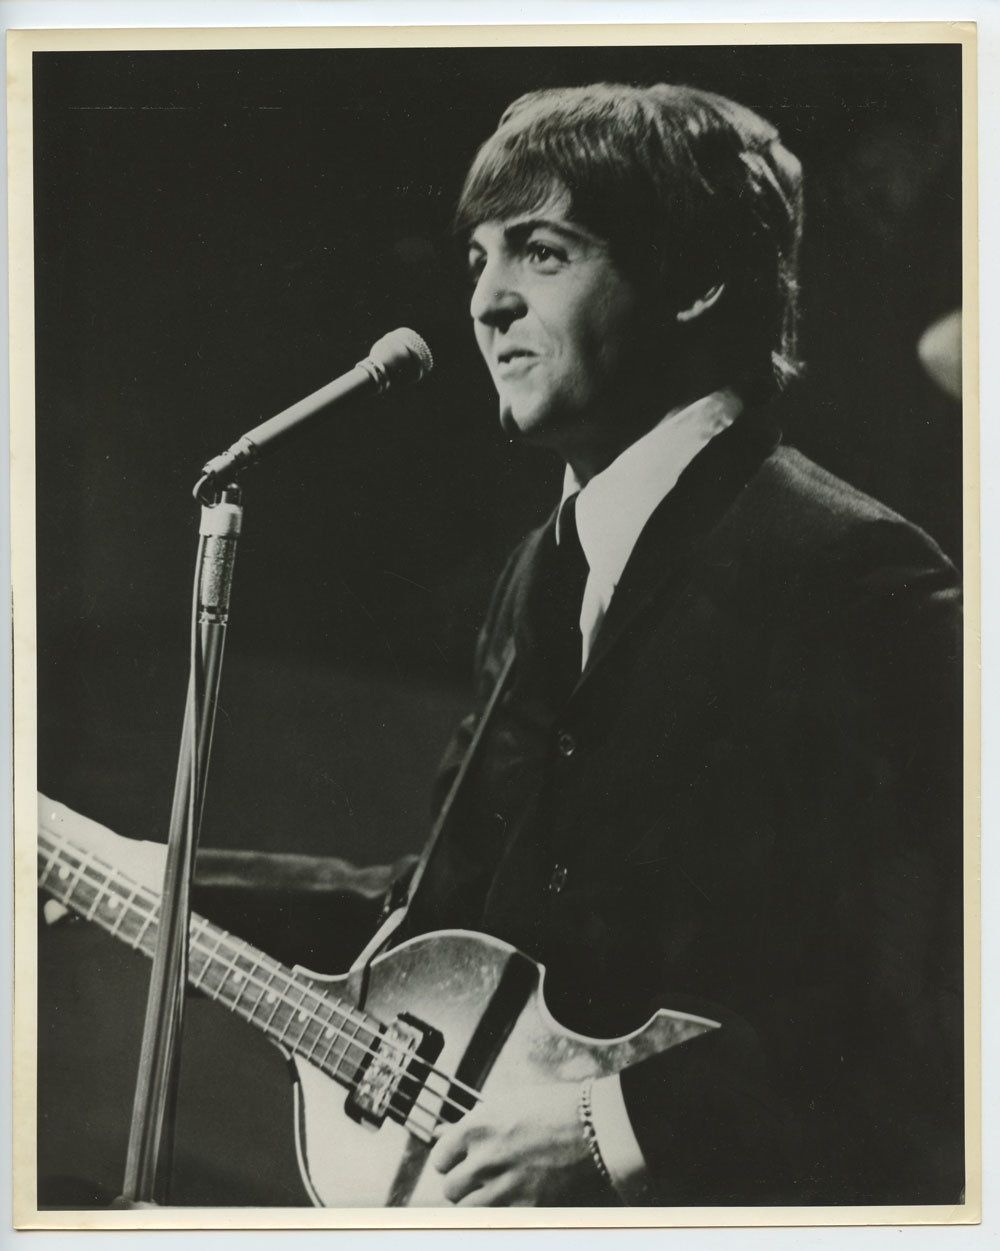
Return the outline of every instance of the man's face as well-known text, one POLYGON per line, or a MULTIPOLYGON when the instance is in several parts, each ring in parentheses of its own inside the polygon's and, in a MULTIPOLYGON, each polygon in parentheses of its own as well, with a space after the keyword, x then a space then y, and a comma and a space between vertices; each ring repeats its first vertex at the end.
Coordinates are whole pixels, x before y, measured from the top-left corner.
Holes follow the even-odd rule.
POLYGON ((565 197, 553 200, 537 211, 479 225, 470 236, 469 263, 474 285, 471 307, 477 341, 499 394, 501 423, 507 432, 556 449, 570 461, 608 458, 602 452, 634 415, 622 411, 635 384, 637 364, 646 334, 639 293, 612 260, 606 243, 566 216, 565 197))

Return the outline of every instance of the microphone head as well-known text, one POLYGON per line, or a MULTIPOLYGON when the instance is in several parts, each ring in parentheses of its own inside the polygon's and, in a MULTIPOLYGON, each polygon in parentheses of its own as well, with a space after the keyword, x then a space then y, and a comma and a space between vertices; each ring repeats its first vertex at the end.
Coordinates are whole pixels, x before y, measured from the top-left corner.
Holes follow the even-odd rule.
POLYGON ((416 382, 433 368, 433 358, 429 347, 420 335, 408 328, 399 328, 384 335, 372 346, 368 359, 380 377, 380 390, 398 382, 416 382))

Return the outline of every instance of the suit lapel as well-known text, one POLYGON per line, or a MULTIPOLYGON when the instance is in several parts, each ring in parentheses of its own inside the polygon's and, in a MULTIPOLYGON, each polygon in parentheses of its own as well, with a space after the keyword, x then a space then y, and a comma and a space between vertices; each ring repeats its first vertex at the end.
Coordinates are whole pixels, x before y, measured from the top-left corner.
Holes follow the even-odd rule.
POLYGON ((691 569, 707 536, 780 440, 779 430, 765 410, 748 410, 728 429, 715 437, 692 462, 647 522, 629 558, 576 689, 586 684, 623 640, 633 622, 653 603, 669 592, 691 569))
POLYGON ((554 541, 555 524, 559 509, 557 505, 545 523, 530 536, 521 563, 523 574, 513 582, 514 593, 513 614, 515 652, 523 658, 533 656, 539 651, 540 641, 536 627, 538 619, 528 607, 538 599, 541 587, 547 576, 546 548, 554 541))

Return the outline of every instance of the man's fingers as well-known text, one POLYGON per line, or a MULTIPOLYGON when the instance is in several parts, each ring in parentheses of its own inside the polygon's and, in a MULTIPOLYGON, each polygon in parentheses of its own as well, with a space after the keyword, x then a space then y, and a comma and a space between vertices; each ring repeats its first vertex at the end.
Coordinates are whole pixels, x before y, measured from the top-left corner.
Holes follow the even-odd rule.
POLYGON ((451 1126, 442 1133, 432 1149, 428 1158, 431 1165, 440 1173, 447 1173, 466 1157, 468 1149, 465 1135, 461 1126, 451 1126))
POLYGON ((532 1206, 534 1201, 530 1195, 517 1193, 512 1189, 510 1176, 505 1174, 470 1190, 457 1201, 458 1206, 479 1207, 502 1206, 532 1206))
POLYGON ((473 1165, 466 1161, 449 1172, 443 1190, 445 1196, 449 1202, 456 1204, 462 1203, 487 1205, 500 1200, 482 1197, 487 1193, 499 1189, 504 1180, 505 1174, 501 1174, 498 1178, 493 1178, 494 1169, 485 1164, 473 1165))
POLYGON ((476 1127, 454 1126, 444 1133, 431 1151, 429 1161, 434 1168, 446 1178, 443 1190, 446 1199, 453 1204, 461 1202, 495 1179, 502 1164, 483 1143, 476 1127))
POLYGON ((459 1204, 477 1191, 477 1183, 471 1171, 463 1168, 456 1168, 448 1174, 443 1190, 445 1198, 452 1204, 459 1204))

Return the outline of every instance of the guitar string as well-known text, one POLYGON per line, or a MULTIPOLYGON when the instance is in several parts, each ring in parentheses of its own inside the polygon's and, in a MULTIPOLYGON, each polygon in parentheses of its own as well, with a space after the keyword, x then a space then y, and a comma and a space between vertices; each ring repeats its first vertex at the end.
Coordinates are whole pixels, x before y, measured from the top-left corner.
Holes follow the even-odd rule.
MULTIPOLYGON (((282 967, 268 958, 269 981, 264 986, 274 994, 276 1002, 266 1026, 276 1017, 278 1003, 289 1009, 290 1015, 278 1035, 280 1040, 296 1016, 318 1026, 321 1037, 332 1032, 334 1042, 339 1038, 346 1042, 345 1048, 335 1065, 348 1062, 360 1067, 361 1059, 389 1050, 396 1052, 400 1058, 423 1065, 428 1072, 420 1088, 441 1103, 437 1112, 416 1097, 410 1107, 434 1118, 434 1129, 445 1120, 440 1114, 446 1107, 466 1113, 470 1107, 429 1082, 429 1077, 441 1077, 448 1088, 460 1088, 476 1102, 481 1100, 481 1094, 458 1079, 423 1060, 407 1048, 375 1030, 347 1006, 332 1000, 313 988, 300 986, 283 975, 287 985, 301 994, 298 1002, 293 1002, 284 991, 271 987, 270 980, 282 967), (304 1007, 308 996, 318 1005, 339 1014, 356 1027, 351 1035, 331 1018, 319 1016, 312 1006, 304 1007), (369 1041, 359 1040, 356 1032, 363 1026, 372 1037, 369 1041), (360 1052, 360 1058, 349 1057, 352 1047, 360 1052)), ((211 961, 222 949, 224 939, 228 937, 233 957, 226 953, 225 959, 230 968, 237 968, 241 950, 252 966, 251 971, 239 970, 247 983, 262 985, 252 970, 264 967, 260 961, 245 955, 247 946, 239 939, 225 933, 213 951, 208 952, 206 958, 211 961)), ((215 995, 212 987, 201 987, 215 999, 235 1008, 239 1006, 240 991, 233 1002, 223 998, 221 982, 215 995)), ((201 935, 193 934, 192 945, 201 954, 207 954, 202 939, 208 931, 206 922, 199 917, 202 929, 201 935)), ((308 1024, 292 1047, 301 1051, 308 1028, 308 1024)), ((311 1062, 316 1043, 312 1043, 307 1059, 311 1062)), ((325 1063, 332 1049, 331 1045, 319 1063, 325 1063)), ((400 1113, 404 1110, 397 1105, 394 1110, 400 1113)), ((251 1018, 257 1005, 250 1009, 251 1018)), ((399 1090, 389 1101, 399 1096, 399 1090)), ((400 1078, 407 1076, 400 1071, 400 1078)))
MULTIPOLYGON (((442 1078, 448 1088, 457 1089, 477 1102, 481 1101, 482 1093, 451 1075, 421 1059, 406 1048, 367 1026, 364 1015, 359 1016, 351 1006, 343 1001, 336 1001, 309 987, 308 992, 320 1006, 324 1006, 334 1013, 338 1013, 355 1026, 355 1034, 348 1038, 344 1028, 334 1024, 333 1018, 327 1020, 312 1011, 306 1013, 307 1019, 322 1027, 321 1036, 332 1028, 335 1042, 337 1037, 346 1038, 347 1045, 339 1060, 335 1061, 336 1067, 347 1060, 351 1047, 356 1047, 363 1057, 367 1055, 376 1056, 381 1049, 388 1049, 422 1064, 427 1074, 420 1088, 441 1102, 437 1114, 425 1104, 421 1104, 418 1098, 413 1101, 411 1108, 425 1113, 434 1119, 434 1130, 446 1119, 439 1114, 446 1107, 464 1113, 470 1110, 466 1104, 429 1084, 428 1079, 433 1076, 442 1078), (357 1040, 356 1033, 364 1025, 373 1038, 379 1042, 377 1047, 357 1040)), ((282 973, 282 977, 289 987, 295 987, 295 981, 283 973, 279 962, 273 960, 264 953, 259 953, 265 957, 263 961, 249 956, 252 967, 251 972, 242 974, 246 980, 262 987, 262 992, 271 989, 270 983, 276 973, 282 973), (263 983, 252 975, 255 971, 270 965, 268 981, 263 983)), ((98 864, 88 863, 94 860, 93 852, 82 852, 58 834, 45 830, 57 845, 52 859, 46 867, 46 874, 52 868, 62 849, 64 862, 66 850, 80 857, 82 863, 77 868, 77 879, 75 885, 79 885, 89 869, 100 875, 98 864), (58 844, 62 841, 62 848, 58 844)), ((140 901, 151 908, 145 919, 139 938, 140 943, 157 911, 158 898, 154 891, 143 883, 137 883, 138 889, 151 898, 140 901)), ((126 886, 133 884, 126 873, 103 866, 111 871, 98 877, 98 885, 105 890, 112 885, 115 877, 123 878, 126 886)), ((214 954, 218 952, 227 937, 235 948, 238 962, 241 947, 245 953, 252 949, 240 939, 221 931, 214 954)), ((304 995, 298 1004, 293 1004, 281 990, 271 990, 278 1002, 283 1002, 294 1014, 302 1011, 301 1004, 304 1000, 304 995)), ((197 935, 192 932, 192 945, 206 958, 206 970, 213 957, 213 952, 206 949, 197 935)), ((191 931, 200 923, 203 935, 208 932, 209 922, 197 917, 191 931)), ((133 908, 140 902, 137 891, 131 891, 129 902, 133 908)), ((256 1007, 264 997, 263 992, 256 1003, 249 1011, 252 1019, 256 1007)), ((230 1006, 234 1008, 240 1006, 239 997, 241 992, 237 991, 236 1000, 230 1006)), ((322 1062, 326 1061, 332 1049, 331 1045, 322 1062)), ((218 1001, 221 997, 221 983, 220 994, 211 996, 218 1001)), ((389 1108, 398 1094, 390 1097, 389 1108)), ((349 1062, 359 1065, 360 1061, 353 1060, 349 1062)), ((304 1029, 299 1041, 306 1036, 304 1029)), ((71 862, 65 866, 73 869, 71 862)), ((397 1107, 394 1111, 401 1113, 401 1109, 397 1107)), ((108 897, 120 897, 115 894, 108 897)))
MULTIPOLYGON (((253 949, 242 940, 213 925, 204 918, 195 917, 192 927, 193 937, 199 926, 203 935, 212 930, 219 931, 218 948, 227 937, 238 961, 241 954, 252 966, 251 974, 244 974, 251 983, 261 986, 264 991, 271 990, 270 981, 280 972, 288 987, 295 987, 295 978, 284 973, 279 962, 261 952, 262 960, 249 954, 253 949), (252 971, 265 970, 269 973, 268 981, 262 985, 260 981, 252 976, 252 971)), ((309 987, 309 991, 319 1004, 328 1006, 334 1014, 338 1013, 349 1022, 356 1024, 358 1029, 365 1025, 372 1037, 382 1037, 367 1022, 365 1015, 357 1013, 346 1001, 332 999, 309 987)), ((140 899, 136 891, 130 892, 129 903, 134 909, 140 903, 149 908, 149 912, 144 915, 144 925, 138 940, 143 940, 150 923, 155 919, 160 899, 151 888, 142 883, 137 883, 138 891, 144 892, 148 899, 140 899)), ((94 864, 93 870, 97 876, 98 895, 106 892, 108 886, 112 885, 115 877, 123 879, 126 886, 132 882, 128 875, 104 865, 94 864)), ((298 1010, 299 1005, 291 1003, 282 992, 274 990, 276 1001, 298 1010)), ((333 1022, 309 1013, 311 1019, 326 1027, 333 1022)), ((63 843, 64 851, 67 847, 72 855, 81 855, 74 846, 67 841, 63 843)), ((406 1051, 388 1039, 382 1039, 385 1046, 401 1051, 406 1051)), ((210 963, 213 951, 206 952, 200 944, 195 944, 210 963)), ((78 878, 83 877, 89 865, 82 865, 76 870, 78 878)), ((71 871, 76 867, 64 856, 65 867, 71 871)), ((252 1014, 259 1005, 259 999, 249 1010, 252 1014)), ((54 865, 54 860, 46 867, 46 874, 54 865)), ((365 1044, 354 1042, 361 1049, 365 1044)), ((84 853, 88 857, 92 858, 92 853, 84 853)), ((57 841, 61 836, 53 835, 57 841)), ((61 850, 57 846, 56 855, 61 850)), ((448 1075, 440 1074, 447 1079, 448 1075)))
MULTIPOLYGON (((425 1093, 438 1101, 439 1106, 434 1109, 416 1095, 407 1109, 398 1103, 402 1096, 398 1086, 386 1105, 389 1113, 395 1112, 403 1126, 428 1145, 433 1141, 433 1133, 447 1118, 442 1114, 447 1107, 464 1113, 470 1110, 466 1104, 452 1098, 427 1080, 434 1075, 443 1078, 447 1087, 459 1087, 465 1084, 427 1063, 411 1052, 367 1026, 363 1017, 356 1019, 349 1007, 332 1000, 311 988, 303 989, 299 1004, 293 1004, 283 992, 271 988, 270 984, 276 973, 281 973, 281 964, 265 956, 267 963, 273 967, 267 968, 268 979, 263 983, 250 972, 241 974, 248 984, 260 986, 262 992, 255 1004, 249 1007, 240 1003, 240 990, 233 1001, 223 998, 222 983, 217 988, 201 986, 200 979, 194 984, 209 993, 214 1000, 234 1009, 243 1006, 253 1020, 257 1007, 264 998, 264 992, 271 990, 276 1002, 271 1015, 273 1020, 278 1003, 282 1003, 297 1015, 308 993, 320 1004, 335 1013, 339 1010, 341 1015, 355 1024, 355 1032, 349 1036, 344 1029, 334 1024, 333 1018, 326 1019, 311 1011, 304 1012, 307 1020, 321 1027, 320 1036, 332 1031, 334 1043, 338 1037, 346 1040, 345 1048, 333 1067, 338 1070, 343 1062, 354 1064, 357 1071, 365 1054, 375 1056, 383 1048, 395 1051, 423 1064, 428 1072, 421 1085, 421 1093, 425 1093), (358 1041, 357 1034, 363 1024, 378 1045, 373 1047, 368 1042, 358 1041), (422 1113, 432 1120, 430 1130, 412 1121, 413 1113, 422 1113), (360 1051, 362 1058, 356 1059, 348 1056, 352 1046, 360 1051)), ((237 962, 241 953, 240 948, 245 952, 251 949, 241 940, 220 930, 214 950, 207 949, 202 940, 212 931, 219 929, 197 916, 192 929, 192 945, 206 960, 205 973, 213 959, 221 951, 224 940, 230 938, 237 962)), ((155 915, 155 903, 138 899, 132 890, 129 901, 134 908, 137 903, 149 904, 150 912, 145 916, 140 941, 155 915)), ((98 899, 113 880, 105 874, 98 877, 98 888, 94 891, 98 899)), ((77 869, 76 886, 85 876, 90 864, 81 864, 77 869)), ((253 971, 267 967, 259 960, 249 956, 253 971)), ((465 1091, 478 1103, 482 1095, 466 1086, 465 1091)), ((141 882, 138 886, 155 900, 157 896, 141 882)), ((56 847, 56 853, 46 869, 54 867, 60 850, 56 847)), ((303 1029, 297 1044, 300 1048, 308 1029, 303 1029)), ((299 989, 292 980, 283 975, 283 980, 290 986, 299 989)), ((74 866, 64 858, 64 865, 68 870, 74 866)), ((332 1049, 331 1045, 321 1063, 325 1063, 332 1049)), ((400 1080, 404 1079, 408 1074, 397 1070, 400 1080)), ((108 899, 121 898, 116 893, 108 894, 108 899)), ((231 958, 228 962, 231 969, 235 967, 231 958)), ((94 873, 101 872, 95 864, 94 873)), ((93 854, 88 852, 85 857, 92 858, 93 854)), ((121 915, 115 924, 123 920, 121 915)), ((315 1042, 309 1052, 315 1050, 315 1042)))
MULTIPOLYGON (((311 1009, 303 1007, 308 996, 334 1013, 339 1005, 310 987, 297 986, 285 978, 289 985, 300 991, 299 1003, 293 1003, 284 992, 273 987, 270 982, 281 966, 272 961, 274 968, 268 970, 268 979, 263 988, 271 991, 276 1001, 266 1025, 275 1019, 278 1004, 282 1004, 291 1011, 279 1034, 280 1040, 296 1016, 320 1027, 320 1037, 331 1032, 334 1043, 338 1038, 345 1041, 345 1048, 333 1065, 338 1070, 343 1062, 354 1064, 357 1070, 366 1055, 375 1056, 385 1049, 396 1051, 401 1057, 424 1065, 428 1072, 408 1109, 400 1104, 403 1097, 398 1085, 388 1101, 388 1106, 412 1132, 428 1133, 425 1127, 408 1125, 413 1112, 423 1113, 431 1119, 430 1135, 447 1119, 443 1114, 446 1108, 462 1112, 471 1110, 466 1104, 453 1098, 428 1080, 432 1075, 443 1078, 447 1087, 456 1086, 457 1080, 423 1061, 415 1054, 365 1025, 371 1036, 371 1041, 358 1040, 357 1033, 364 1021, 341 1009, 341 1014, 355 1024, 355 1032, 350 1035, 330 1018, 324 1018, 311 1009), (436 1109, 420 1099, 421 1092, 438 1101, 436 1109), (360 1058, 350 1057, 352 1047, 360 1052, 360 1058)), ((202 933, 192 934, 192 947, 211 961, 222 949, 224 940, 218 940, 215 948, 207 953, 202 939, 213 928, 202 918, 197 919, 202 933)), ((223 995, 224 980, 217 987, 202 985, 202 989, 216 1001, 234 1009, 240 1006, 240 990, 232 1001, 223 995)), ((224 958, 231 969, 237 968, 243 940, 225 934, 231 941, 232 958, 227 951, 224 958)), ((308 1023, 296 1042, 288 1044, 302 1053, 308 1028, 308 1023)), ((252 972, 239 969, 247 984, 262 985, 252 972)), ((263 994, 249 1011, 252 1019, 263 994)), ((307 1050, 309 1061, 316 1045, 314 1041, 307 1050)), ((331 1044, 320 1063, 324 1064, 333 1048, 331 1044)), ((409 1075, 396 1068, 401 1081, 409 1075)), ((250 959, 254 968, 262 968, 259 961, 250 959)), ((478 1091, 471 1095, 477 1103, 481 1097, 478 1091)))
MULTIPOLYGON (((334 1043, 338 1038, 346 1041, 345 1048, 333 1065, 338 1071, 342 1063, 353 1063, 358 1070, 365 1055, 375 1056, 384 1049, 396 1051, 402 1057, 423 1065, 428 1071, 421 1084, 419 1093, 406 1105, 398 1083, 388 1101, 387 1110, 395 1113, 402 1125, 428 1145, 434 1141, 433 1134, 448 1118, 443 1114, 447 1108, 464 1113, 471 1109, 466 1104, 453 1098, 428 1080, 432 1075, 443 1078, 448 1088, 458 1084, 456 1079, 422 1060, 412 1052, 366 1026, 372 1037, 370 1042, 359 1040, 356 1032, 364 1021, 357 1021, 354 1035, 304 1006, 308 995, 320 1005, 336 1011, 337 1005, 312 988, 290 985, 301 992, 297 1005, 270 984, 270 980, 281 966, 274 962, 275 969, 269 969, 269 979, 263 986, 272 992, 277 1000, 267 1024, 276 1016, 277 1004, 281 1003, 290 1010, 290 1017, 283 1025, 279 1035, 280 1040, 296 1016, 321 1027, 318 1034, 332 1033, 334 1043), (414 1113, 422 1113, 430 1119, 430 1127, 416 1123, 413 1119, 414 1113), (420 1098, 424 1093, 437 1101, 436 1108, 420 1098), (352 1047, 360 1052, 360 1058, 350 1057, 352 1047)), ((240 991, 232 1001, 223 996, 223 982, 216 987, 202 984, 201 989, 215 1000, 233 1009, 239 1007, 240 991)), ((192 934, 192 946, 202 955, 207 954, 202 939, 209 929, 204 919, 200 918, 201 934, 192 934)), ((232 941, 233 958, 227 952, 224 958, 231 969, 237 968, 242 941, 226 934, 232 941)), ((288 1044, 302 1053, 308 1028, 308 1024, 296 1042, 288 1044)), ((242 978, 249 984, 261 985, 259 979, 241 969, 242 978)), ((205 957, 210 961, 223 949, 223 939, 205 957)), ((396 1071, 401 1082, 409 1075, 397 1067, 396 1071)), ((308 1049, 309 1061, 317 1043, 313 1042, 308 1049)), ((482 1096, 468 1088, 477 1103, 482 1096)), ((325 1063, 332 1049, 332 1044, 320 1063, 325 1063)), ((341 1014, 351 1021, 353 1015, 343 1010, 341 1014)), ((256 968, 262 967, 259 961, 250 960, 256 968)), ((252 1020, 256 1004, 250 1010, 252 1020)))
MULTIPOLYGON (((461 1087, 476 1102, 481 1101, 481 1093, 425 1061, 408 1049, 374 1030, 361 1017, 310 987, 301 987, 284 977, 289 986, 300 991, 299 1003, 293 1003, 284 992, 271 986, 270 980, 281 967, 276 961, 267 961, 275 967, 268 968, 269 978, 264 984, 254 975, 254 969, 266 967, 251 957, 252 970, 239 969, 245 981, 271 991, 276 1000, 267 1024, 275 1018, 278 1003, 289 1009, 290 1015, 278 1035, 280 1040, 296 1016, 308 1022, 296 1042, 288 1044, 301 1052, 310 1023, 319 1026, 320 1037, 332 1032, 334 1044, 338 1038, 345 1041, 344 1050, 332 1066, 339 1070, 341 1063, 351 1063, 358 1069, 365 1055, 374 1057, 385 1050, 395 1051, 399 1057, 424 1066, 428 1070, 419 1090, 439 1101, 436 1109, 416 1095, 407 1110, 398 1102, 403 1098, 398 1086, 388 1102, 389 1109, 397 1113, 405 1125, 413 1112, 423 1113, 432 1119, 431 1133, 448 1118, 442 1115, 446 1108, 466 1114, 470 1108, 430 1082, 430 1077, 441 1077, 448 1088, 461 1087), (316 1004, 342 1016, 356 1027, 351 1035, 331 1018, 321 1016, 311 1007, 304 1007, 308 995, 316 1004), (369 1041, 359 1040, 356 1032, 363 1026, 372 1037, 369 1041), (349 1056, 352 1047, 360 1052, 360 1057, 349 1056)), ((203 919, 201 935, 192 934, 192 946, 209 961, 222 950, 223 940, 218 941, 216 948, 208 953, 202 940, 207 931, 203 919)), ((221 982, 218 987, 201 986, 214 1000, 234 1009, 240 1006, 240 990, 232 1001, 224 997, 221 982)), ((233 959, 225 957, 230 968, 237 968, 243 941, 226 934, 235 953, 233 959)), ((331 1044, 320 1063, 324 1065, 333 1048, 331 1044)), ((403 1080, 408 1074, 397 1068, 398 1077, 403 1080)), ((250 1008, 251 1020, 257 1007, 250 1008)), ((314 1042, 309 1049, 310 1056, 315 1047, 314 1042)))
MULTIPOLYGON (((250 972, 242 974, 249 984, 260 986, 262 992, 255 1004, 247 1008, 239 1003, 241 991, 231 1003, 223 997, 220 983, 218 996, 196 982, 199 989, 205 989, 216 1001, 220 1000, 233 1008, 243 1006, 249 1013, 252 1020, 258 1006, 264 999, 266 991, 271 991, 276 1002, 270 1018, 275 1016, 278 1004, 282 1003, 293 1011, 293 1016, 300 1012, 307 992, 321 1005, 336 1013, 339 1009, 340 1015, 355 1025, 355 1032, 349 1036, 345 1030, 334 1023, 333 1018, 327 1019, 310 1010, 305 1014, 308 1020, 321 1027, 320 1036, 332 1030, 334 1043, 338 1038, 346 1040, 346 1046, 340 1057, 334 1063, 337 1068, 343 1063, 350 1063, 359 1068, 364 1055, 375 1056, 380 1051, 388 1049, 421 1063, 428 1072, 420 1089, 439 1101, 441 1107, 436 1111, 416 1097, 410 1106, 412 1111, 421 1112, 432 1118, 434 1130, 446 1120, 439 1114, 447 1107, 464 1113, 470 1110, 467 1104, 455 1099, 427 1080, 433 1076, 442 1077, 447 1087, 463 1089, 477 1103, 482 1095, 458 1079, 427 1063, 407 1049, 374 1030, 345 1003, 332 1000, 311 988, 305 990, 299 1004, 292 1003, 283 992, 272 987, 271 982, 275 975, 282 972, 280 964, 265 955, 266 965, 256 958, 243 956, 249 959, 254 971, 267 969, 268 979, 263 983, 250 972), (377 1041, 377 1046, 358 1040, 357 1033, 363 1025, 371 1035, 371 1041, 377 1041), (357 1060, 349 1055, 352 1046, 362 1054, 357 1060)), ((206 960, 206 967, 219 952, 225 939, 230 938, 237 962, 241 953, 252 949, 240 939, 221 931, 213 950, 207 950, 202 940, 209 931, 219 929, 202 918, 196 918, 192 936, 192 945, 206 960), (201 933, 193 932, 200 927, 201 933)), ((389 1108, 401 1116, 405 1124, 408 1117, 403 1115, 403 1109, 392 1102, 400 1097, 398 1089, 390 1099, 389 1108)), ((141 900, 150 906, 150 913, 144 918, 143 937, 156 911, 155 902, 141 900)), ((112 880, 105 875, 98 878, 99 885, 105 889, 112 880)), ((139 888, 156 901, 155 892, 140 883, 139 888)), ((288 986, 297 988, 292 980, 281 974, 288 986)), ((90 865, 85 865, 83 873, 77 873, 78 880, 84 877, 90 865)), ((320 1063, 325 1063, 332 1049, 331 1045, 320 1063)), ((303 1030, 299 1040, 300 1045, 307 1030, 303 1030)), ((135 898, 131 900, 134 907, 140 900, 135 898)), ((93 866, 95 874, 99 872, 97 866, 93 866)), ((400 1072, 402 1078, 406 1075, 400 1072)))

